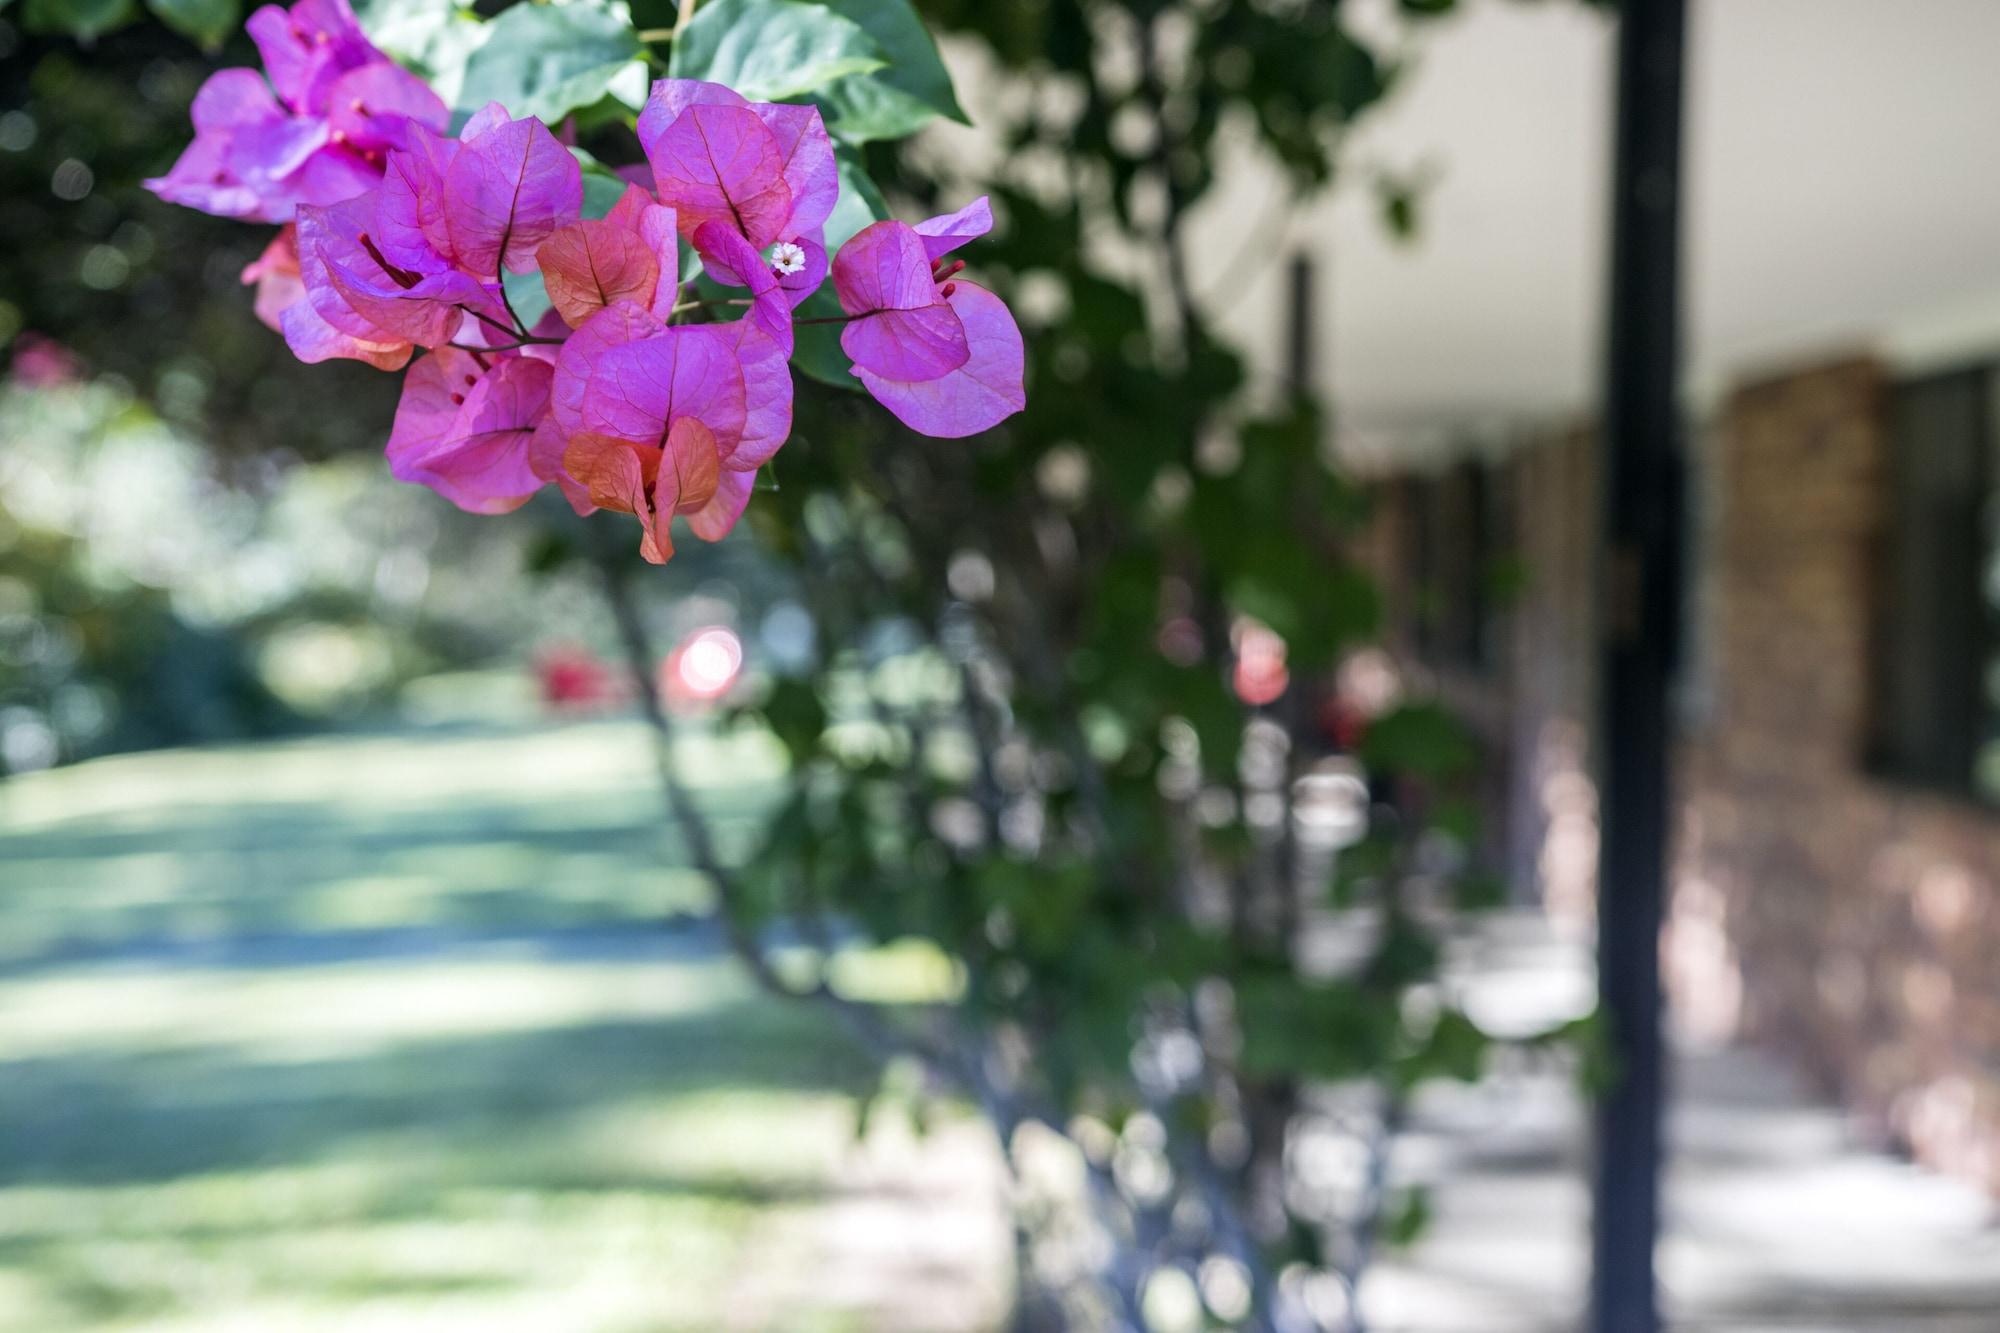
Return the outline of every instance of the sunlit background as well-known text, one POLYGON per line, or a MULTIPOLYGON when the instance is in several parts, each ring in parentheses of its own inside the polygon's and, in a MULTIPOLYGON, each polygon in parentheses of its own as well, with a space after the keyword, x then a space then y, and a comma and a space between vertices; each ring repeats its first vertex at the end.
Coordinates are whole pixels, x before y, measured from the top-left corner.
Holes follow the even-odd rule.
MULTIPOLYGON (((881 1072, 826 1013, 767 997, 729 959, 707 887, 664 814, 653 737, 633 711, 650 689, 682 724, 675 763, 733 854, 758 843, 789 763, 784 746, 731 711, 814 663, 819 632, 800 589, 745 531, 715 548, 690 541, 640 598, 655 654, 636 677, 597 583, 558 556, 577 531, 558 506, 477 519, 389 478, 378 457, 394 387, 357 366, 300 367, 251 318, 236 276, 261 243, 245 230, 158 204, 135 185, 170 159, 207 57, 169 34, 122 34, 90 49, 32 34, 20 8, 0 12, 0 1074, 0 1329, 998 1330, 1009 1316, 1019 1193, 1082 1191, 1077 1163, 1053 1140, 1025 1158, 1047 1178, 1011 1183, 974 1112, 908 1067, 881 1072)), ((1684 1328, 1986 1331, 2000 1325, 2000 997, 1989 960, 2000 862, 2000 527, 2000 181, 1987 140, 2000 118, 2000 6, 1981 0, 1701 0, 1693 6, 1687 411, 1694 473, 1673 916, 1664 946, 1680 1054, 1664 1274, 1684 1328)), ((1489 856, 1506 906, 1448 967, 1484 1027, 1519 1035, 1587 1012, 1598 812, 1590 773, 1593 456, 1612 27, 1598 7, 1478 0, 1412 45, 1406 81, 1348 149, 1367 170, 1294 208, 1245 128, 1192 228, 1196 293, 1269 383, 1297 374, 1334 400, 1329 439, 1374 497, 1366 544, 1391 593, 1387 642, 1342 668, 1325 727, 1340 738, 1412 691, 1451 700, 1485 747, 1489 856)), ((1394 1172, 1429 1188, 1422 1236, 1384 1251, 1367 1288, 1378 1328, 1478 1332, 1573 1327, 1586 1263, 1585 1122, 1572 1067, 1503 1050, 1476 1081, 1418 1099, 1394 1172)), ((893 1002, 953 995, 964 979, 933 949, 855 950, 835 976, 844 996, 893 1002)), ((1034 185, 1045 164, 1007 158, 975 128, 937 126, 913 150, 947 182, 1034 185)), ((1357 836, 1370 776, 1345 759, 1303 777, 1294 799, 1328 858, 1357 836)), ((1226 1268, 1164 1277, 1148 1298, 1159 1329, 1214 1328, 1242 1298, 1226 1268)), ((1247 617, 1233 628, 1233 695, 1260 708, 1297 683, 1283 636, 1247 617)), ((1332 1133, 1296 1144, 1301 1189, 1356 1192, 1368 1164, 1332 1133)), ((939 666, 885 623, 855 673, 913 694, 939 666)), ((972 115, 1022 95, 976 41, 944 43, 972 115)), ((1090 485, 1086 442, 1043 460, 1044 491, 1090 485)), ((994 570, 977 556, 941 572, 958 598, 990 594, 994 570)), ((1059 324, 1066 299, 1024 275, 1017 303, 1059 324)), ((1393 5, 1355 5, 1357 26, 1394 30, 1393 5)), ((1143 1116, 1104 1140, 1143 1159, 1143 1116)), ((836 708, 835 725, 865 748, 872 722, 836 708)), ((1337 965, 1338 932, 1300 944, 1337 965)), ((1182 621, 1144 647, 1173 659, 1182 621)))

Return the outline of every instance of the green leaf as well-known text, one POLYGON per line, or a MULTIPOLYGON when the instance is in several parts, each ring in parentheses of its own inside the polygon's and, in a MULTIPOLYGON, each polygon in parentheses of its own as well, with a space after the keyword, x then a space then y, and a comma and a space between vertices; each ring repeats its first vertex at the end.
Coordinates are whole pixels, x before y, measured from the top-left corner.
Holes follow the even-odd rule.
POLYGON ((1383 1229, 1383 1237, 1388 1246, 1398 1249, 1405 1248, 1415 1242, 1427 1228, 1432 1216, 1428 1191, 1421 1186, 1414 1186, 1405 1191, 1386 1220, 1383 1229))
POLYGON ((1359 749, 1363 764, 1374 772, 1434 779, 1454 777, 1467 771, 1478 759, 1473 740, 1461 723, 1441 706, 1429 703, 1414 703, 1392 710, 1370 724, 1359 749))
POLYGON ((427 80, 447 105, 459 105, 468 60, 490 36, 493 28, 471 12, 470 5, 453 0, 359 0, 354 9, 364 30, 377 47, 427 80))
POLYGON ((838 201, 824 224, 824 242, 830 256, 835 254, 852 236, 871 223, 887 219, 891 214, 879 190, 856 155, 844 149, 835 149, 840 191, 838 201))
POLYGON ((239 0, 147 0, 148 7, 163 23, 212 52, 234 31, 241 19, 239 0))
POLYGON ((850 143, 906 137, 940 114, 963 123, 969 123, 956 97, 949 76, 928 30, 906 0, 826 0, 828 7, 859 25, 876 44, 889 62, 886 68, 867 74, 850 75, 826 86, 812 98, 821 108, 831 134, 850 143))
POLYGON ((1395 1017, 1393 1006, 1357 987, 1340 982, 1306 984, 1291 976, 1249 975, 1238 982, 1238 1008, 1243 1034, 1242 1068, 1256 1074, 1304 1074, 1327 1079, 1343 1079, 1375 1073, 1387 1054, 1395 1017))
POLYGON ((815 752, 827 722, 825 707, 810 682, 782 678, 775 682, 761 709, 767 725, 798 761, 815 752))
POLYGON ((22 13, 24 25, 32 32, 65 34, 87 42, 128 22, 137 15, 134 0, 27 0, 22 13))
POLYGON ((1483 1072, 1485 1055, 1491 1044, 1485 1033, 1460 1010, 1447 1010, 1441 1014, 1420 1047, 1405 1064, 1403 1075, 1409 1086, 1428 1078, 1440 1078, 1469 1083, 1478 1081, 1483 1072))
POLYGON ((506 10, 488 24, 489 36, 468 60, 456 105, 466 110, 497 100, 516 116, 532 115, 552 124, 578 108, 592 107, 614 91, 630 96, 635 86, 644 91, 644 53, 623 0, 579 0, 565 4, 522 4, 506 10))
POLYGON ((526 327, 530 329, 553 307, 539 269, 522 273, 507 272, 503 274, 502 285, 508 302, 526 327))
POLYGON ((570 152, 578 161, 582 171, 583 199, 579 216, 588 219, 603 218, 627 191, 628 183, 582 148, 571 147, 570 152))
POLYGON ((698 10, 674 43, 670 56, 669 75, 724 83, 752 101, 775 101, 801 97, 850 75, 864 74, 883 67, 882 51, 860 26, 823 5, 794 0, 716 0, 698 10))

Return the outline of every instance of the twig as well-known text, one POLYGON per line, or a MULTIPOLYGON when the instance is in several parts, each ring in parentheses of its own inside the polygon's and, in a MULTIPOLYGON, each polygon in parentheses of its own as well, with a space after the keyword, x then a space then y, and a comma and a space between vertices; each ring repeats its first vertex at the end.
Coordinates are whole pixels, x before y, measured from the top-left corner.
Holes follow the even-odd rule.
POLYGON ((612 557, 600 548, 598 563, 643 718, 654 733, 658 772, 667 811, 680 833, 694 866, 716 887, 719 920, 730 948, 761 986, 781 998, 812 1001, 825 1005, 858 1039, 879 1057, 906 1055, 937 1065, 947 1062, 948 1049, 928 1044, 887 1024, 871 1007, 834 992, 823 975, 814 986, 796 987, 778 973, 758 943, 745 917, 738 879, 721 863, 708 822, 678 775, 673 757, 674 727, 665 710, 653 675, 654 651, 626 579, 612 557))
POLYGON ((1407 1113, 1407 1094, 1392 1083, 1384 1089, 1384 1102, 1369 1142, 1368 1172, 1363 1204, 1351 1228, 1351 1244, 1336 1274, 1346 1296, 1347 1322, 1346 1333, 1367 1333, 1364 1314, 1359 1299, 1359 1284, 1373 1258, 1387 1204, 1387 1182, 1390 1157, 1407 1113))

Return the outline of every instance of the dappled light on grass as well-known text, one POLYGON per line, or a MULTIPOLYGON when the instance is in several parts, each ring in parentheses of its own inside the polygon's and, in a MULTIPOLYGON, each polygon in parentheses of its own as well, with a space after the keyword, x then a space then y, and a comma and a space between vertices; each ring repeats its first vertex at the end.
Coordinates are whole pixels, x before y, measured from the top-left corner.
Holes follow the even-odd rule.
MULTIPOLYGON (((656 920, 706 910, 707 886, 679 865, 674 836, 659 820, 649 743, 643 729, 622 721, 592 721, 556 728, 470 727, 114 757, 18 778, 0 789, 0 869, 0 963, 57 948, 99 952, 138 939, 188 941, 293 929, 388 930, 418 926, 460 931, 656 920)), ((683 762, 725 825, 753 826, 784 761, 766 737, 695 735, 680 746, 683 762)))
POLYGON ((96 970, 2 984, 0 1115, 12 1127, 0 1172, 0 1271, 13 1298, 0 1311, 0 1329, 38 1330, 138 1318, 166 1327, 409 1327, 716 1327, 733 1281, 758 1269, 742 1251, 770 1208, 808 1203, 823 1192, 850 1139, 861 1061, 808 1014, 759 999, 720 962, 535 965, 473 960, 121 978, 96 970), (68 1009, 71 1029, 32 1017, 68 1009))
MULTIPOLYGON (((460 729, 125 757, 32 775, 9 786, 0 815, 0 1237, 0 1333, 103 1326, 231 1330, 932 1329, 924 1292, 953 1291, 955 1329, 989 1327, 998 1317, 1006 1241, 989 1142, 965 1124, 933 1148, 879 1126, 857 1144, 858 1095, 872 1085, 869 1064, 822 1012, 762 997, 723 955, 698 878, 674 868, 674 840, 660 828, 643 735, 620 723, 556 727, 460 729), (836 1262, 848 1272, 830 1287, 817 1274, 836 1262)), ((890 1003, 936 998, 950 971, 929 948, 893 947, 840 960, 842 990, 890 1003)), ((694 737, 687 756, 719 809, 752 826, 771 767, 755 743, 694 737)))

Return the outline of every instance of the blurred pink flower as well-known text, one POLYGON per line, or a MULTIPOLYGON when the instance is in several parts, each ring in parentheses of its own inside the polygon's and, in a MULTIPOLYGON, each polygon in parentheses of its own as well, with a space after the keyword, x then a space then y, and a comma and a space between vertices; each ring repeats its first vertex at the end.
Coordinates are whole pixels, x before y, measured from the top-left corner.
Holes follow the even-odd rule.
POLYGON ((196 136, 166 175, 144 182, 159 198, 220 216, 288 223, 299 204, 330 205, 352 197, 380 180, 387 151, 403 146, 411 122, 442 131, 450 120, 446 106, 423 81, 389 60, 364 36, 346 0, 301 0, 288 11, 270 4, 253 14, 246 25, 264 60, 265 74, 243 67, 212 74, 197 93, 191 110, 196 136))
POLYGON ((11 377, 16 383, 28 388, 54 388, 76 381, 81 376, 81 361, 69 348, 53 338, 31 331, 25 331, 15 336, 10 366, 11 377))
POLYGON ((1232 630, 1235 661, 1232 677, 1233 689, 1243 702, 1254 707, 1260 707, 1274 702, 1284 694, 1289 684, 1287 661, 1287 646, 1283 638, 1258 621, 1244 617, 1238 620, 1232 630))

